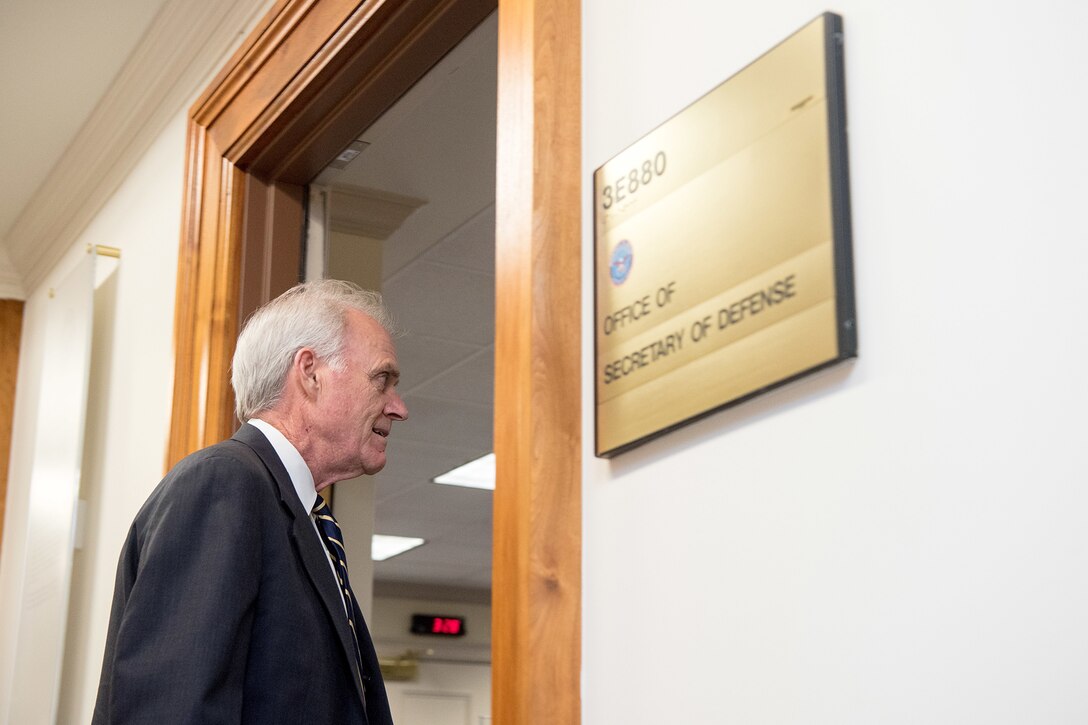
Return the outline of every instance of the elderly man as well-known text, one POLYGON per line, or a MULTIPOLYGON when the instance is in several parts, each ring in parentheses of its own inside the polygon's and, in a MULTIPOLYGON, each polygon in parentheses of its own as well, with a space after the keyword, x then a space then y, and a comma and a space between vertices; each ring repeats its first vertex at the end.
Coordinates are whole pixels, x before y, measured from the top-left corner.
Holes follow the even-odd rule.
POLYGON ((348 582, 340 529, 318 493, 335 482, 382 470, 392 422, 405 420, 408 412, 396 389, 399 374, 389 318, 379 296, 343 282, 329 280, 298 285, 253 314, 239 338, 231 372, 241 429, 229 440, 190 455, 170 471, 137 514, 121 554, 94 722, 98 725, 128 723, 226 723, 389 724, 392 719, 372 642, 348 582))

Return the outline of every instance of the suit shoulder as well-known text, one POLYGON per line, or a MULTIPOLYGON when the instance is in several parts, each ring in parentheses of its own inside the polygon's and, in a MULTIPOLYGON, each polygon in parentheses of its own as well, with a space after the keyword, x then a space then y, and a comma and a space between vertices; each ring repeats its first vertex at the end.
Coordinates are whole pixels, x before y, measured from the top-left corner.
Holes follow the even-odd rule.
POLYGON ((240 470, 249 468, 257 472, 265 472, 265 466, 254 450, 245 444, 233 439, 229 439, 207 447, 190 454, 177 463, 168 474, 167 478, 173 475, 184 475, 193 470, 202 469, 210 465, 232 469, 236 467, 240 470))
POLYGON ((267 500, 275 487, 273 478, 262 460, 249 446, 234 440, 228 440, 193 453, 178 462, 160 482, 145 504, 146 509, 164 504, 205 503, 226 497, 241 505, 267 500))

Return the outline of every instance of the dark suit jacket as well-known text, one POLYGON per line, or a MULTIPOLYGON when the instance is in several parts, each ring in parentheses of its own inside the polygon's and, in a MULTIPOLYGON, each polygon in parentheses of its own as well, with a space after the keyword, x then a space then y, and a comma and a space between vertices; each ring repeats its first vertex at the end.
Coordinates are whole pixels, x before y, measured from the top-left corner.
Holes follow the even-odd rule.
POLYGON ((120 558, 93 725, 150 724, 287 723, 391 725, 392 721, 373 645, 356 603, 365 695, 361 691, 343 604, 323 547, 282 463, 262 432, 246 424, 231 439, 186 457, 163 479, 136 516, 120 558))

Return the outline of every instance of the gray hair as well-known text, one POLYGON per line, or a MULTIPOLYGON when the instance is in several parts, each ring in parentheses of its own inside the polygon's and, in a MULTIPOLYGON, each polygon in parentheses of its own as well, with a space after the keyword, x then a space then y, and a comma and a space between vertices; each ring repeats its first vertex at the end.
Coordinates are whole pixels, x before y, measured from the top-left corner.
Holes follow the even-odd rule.
POLYGON ((233 359, 231 381, 236 400, 236 415, 240 421, 245 422, 259 413, 273 408, 280 400, 288 372, 296 353, 303 347, 310 347, 317 357, 336 370, 343 370, 343 352, 347 310, 355 309, 374 319, 392 336, 396 335, 393 321, 379 293, 365 290, 350 282, 335 280, 317 280, 295 286, 259 309, 248 319, 238 339, 233 359))

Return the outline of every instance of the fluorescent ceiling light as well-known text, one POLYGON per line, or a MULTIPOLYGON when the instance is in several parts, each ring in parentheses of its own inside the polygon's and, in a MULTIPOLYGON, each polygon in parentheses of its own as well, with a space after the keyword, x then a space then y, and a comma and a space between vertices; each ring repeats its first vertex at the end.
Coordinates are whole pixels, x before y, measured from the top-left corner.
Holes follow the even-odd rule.
POLYGON ((424 544, 425 540, 421 538, 374 534, 372 538, 372 561, 382 561, 406 552, 424 544))
POLYGON ((495 490, 496 465, 494 452, 465 464, 433 479, 434 483, 463 486, 474 488, 495 490))

